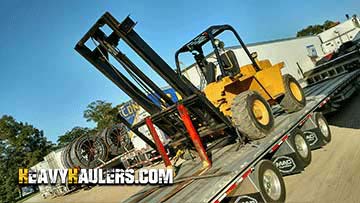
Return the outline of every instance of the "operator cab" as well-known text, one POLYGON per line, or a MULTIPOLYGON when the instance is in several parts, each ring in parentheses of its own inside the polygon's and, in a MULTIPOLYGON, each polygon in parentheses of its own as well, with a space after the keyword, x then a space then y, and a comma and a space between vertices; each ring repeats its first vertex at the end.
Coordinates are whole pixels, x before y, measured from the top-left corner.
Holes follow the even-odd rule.
POLYGON ((245 52, 245 54, 249 60, 244 61, 247 64, 253 64, 254 68, 258 68, 257 64, 236 31, 229 25, 218 25, 210 27, 178 50, 175 55, 177 70, 180 78, 186 77, 189 80, 189 75, 198 74, 198 82, 190 81, 201 90, 208 84, 218 81, 227 76, 232 77, 239 75, 241 76, 239 61, 233 50, 226 48, 223 39, 228 41, 227 47, 232 46, 242 47, 245 52))

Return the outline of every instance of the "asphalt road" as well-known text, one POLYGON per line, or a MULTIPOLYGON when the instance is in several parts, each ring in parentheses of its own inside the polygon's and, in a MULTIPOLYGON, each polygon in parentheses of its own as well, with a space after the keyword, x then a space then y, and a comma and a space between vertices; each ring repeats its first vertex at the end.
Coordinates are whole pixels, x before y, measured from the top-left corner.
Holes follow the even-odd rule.
MULTIPOLYGON (((285 181, 287 193, 287 202, 293 203, 300 202, 345 202, 349 203, 354 202, 360 202, 360 93, 345 103, 340 111, 328 117, 332 134, 332 142, 322 148, 312 152, 312 163, 302 173, 285 177, 285 181)), ((120 202, 140 190, 142 187, 134 186, 99 186, 86 191, 82 190, 76 192, 72 194, 57 198, 44 200, 38 195, 24 202, 120 202)))
POLYGON ((331 128, 332 136, 332 142, 320 149, 312 152, 312 162, 302 173, 295 175, 285 177, 287 193, 287 202, 349 202, 360 202, 360 94, 357 94, 344 104, 339 112, 338 112, 327 117, 331 128))

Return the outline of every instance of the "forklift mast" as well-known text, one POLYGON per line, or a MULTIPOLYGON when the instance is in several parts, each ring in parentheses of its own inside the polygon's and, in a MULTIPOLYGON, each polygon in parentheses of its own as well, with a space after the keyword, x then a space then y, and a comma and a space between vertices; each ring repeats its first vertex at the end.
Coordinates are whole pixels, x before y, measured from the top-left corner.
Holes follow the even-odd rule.
MULTIPOLYGON (((185 78, 181 78, 133 29, 136 24, 130 17, 126 17, 120 24, 110 13, 106 12, 91 28, 76 45, 75 49, 94 66, 148 112, 150 113, 152 121, 156 125, 170 137, 174 146, 181 144, 185 141, 188 141, 186 129, 177 110, 178 105, 168 96, 123 53, 119 50, 118 45, 121 40, 127 44, 139 56, 183 98, 179 102, 189 110, 190 117, 201 137, 207 135, 222 132, 223 135, 225 130, 229 130, 233 133, 235 132, 229 119, 223 115, 220 111, 207 100, 204 94, 185 78), (138 86, 132 82, 109 61, 109 54, 119 63, 138 84, 138 86), (162 105, 159 106, 148 98, 149 92, 157 97, 162 105), (112 30, 111 34, 106 35, 102 28, 104 26, 108 26, 112 30), (89 41, 95 43, 96 47, 92 50, 85 44, 89 41), (141 88, 147 90, 145 93, 141 88)), ((125 119, 118 115, 120 120, 131 130, 151 146, 154 147, 154 143, 136 129, 145 124, 145 120, 133 125, 129 124, 125 119)))

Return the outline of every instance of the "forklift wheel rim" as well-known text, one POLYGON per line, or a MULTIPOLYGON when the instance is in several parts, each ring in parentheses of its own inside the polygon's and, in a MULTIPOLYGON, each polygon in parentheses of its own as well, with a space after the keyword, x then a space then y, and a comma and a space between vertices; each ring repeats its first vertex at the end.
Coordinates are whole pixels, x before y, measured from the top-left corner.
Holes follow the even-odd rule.
POLYGON ((300 134, 296 134, 295 137, 295 146, 299 154, 302 158, 306 158, 308 156, 309 150, 305 140, 300 134))
POLYGON ((300 87, 294 82, 290 81, 290 82, 289 86, 292 94, 294 96, 297 101, 301 101, 303 100, 303 96, 301 92, 300 87))
POLYGON ((261 100, 255 99, 253 103, 252 110, 253 113, 255 117, 256 121, 263 125, 268 125, 270 121, 270 115, 268 109, 267 110, 266 106, 261 100))
POLYGON ((280 198, 282 192, 281 189, 281 184, 279 178, 273 170, 268 169, 264 172, 263 177, 263 184, 266 194, 272 199, 276 201, 277 200, 280 198))

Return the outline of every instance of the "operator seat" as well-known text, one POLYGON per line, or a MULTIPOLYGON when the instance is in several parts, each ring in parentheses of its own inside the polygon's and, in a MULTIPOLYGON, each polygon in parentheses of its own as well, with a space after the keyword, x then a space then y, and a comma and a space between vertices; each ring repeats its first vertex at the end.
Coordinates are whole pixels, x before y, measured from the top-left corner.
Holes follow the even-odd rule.
POLYGON ((213 62, 209 62, 205 65, 204 72, 205 78, 207 82, 207 84, 209 84, 213 82, 215 82, 216 76, 216 66, 213 62))
POLYGON ((229 50, 220 55, 220 57, 223 62, 226 75, 230 76, 234 76, 240 73, 240 68, 236 57, 234 52, 231 50, 229 50))

